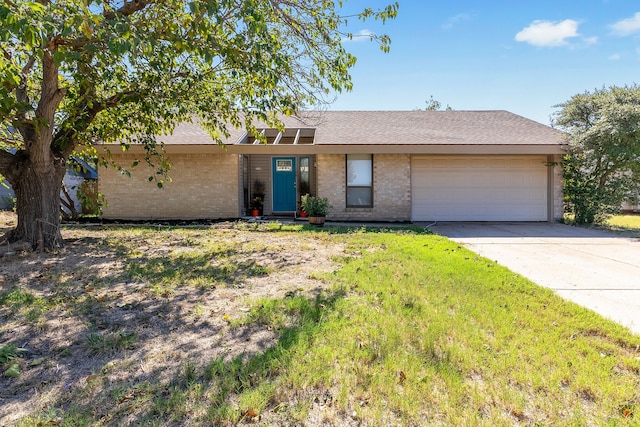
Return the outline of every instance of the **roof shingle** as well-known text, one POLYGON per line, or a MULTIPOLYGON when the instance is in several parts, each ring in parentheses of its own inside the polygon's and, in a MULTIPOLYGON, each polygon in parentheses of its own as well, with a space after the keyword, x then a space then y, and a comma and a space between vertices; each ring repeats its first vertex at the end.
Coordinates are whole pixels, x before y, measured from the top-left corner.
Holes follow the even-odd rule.
MULTIPOLYGON (((560 145, 564 143, 562 133, 550 127, 507 111, 416 111, 318 111, 302 112, 297 117, 281 117, 286 128, 315 128, 315 145, 560 145)), ((185 123, 177 127, 172 135, 159 137, 165 144, 186 144, 195 145, 215 143, 208 133, 197 124, 185 123)), ((225 144, 234 144, 245 134, 244 130, 230 127, 230 138, 222 138, 225 144)), ((257 128, 265 128, 265 124, 258 124, 257 128)))

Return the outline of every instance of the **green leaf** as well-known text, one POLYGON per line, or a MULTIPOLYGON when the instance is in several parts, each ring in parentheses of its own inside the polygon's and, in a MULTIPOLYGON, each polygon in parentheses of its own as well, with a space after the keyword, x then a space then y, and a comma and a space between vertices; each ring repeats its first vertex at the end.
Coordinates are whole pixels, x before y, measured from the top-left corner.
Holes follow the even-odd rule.
POLYGON ((32 13, 42 13, 45 11, 45 7, 43 4, 33 1, 35 2, 30 2, 26 3, 27 7, 29 7, 30 8, 32 13))
POLYGON ((38 358, 37 358, 32 361, 31 360, 30 366, 37 366, 43 363, 46 359, 44 357, 40 357, 38 358))
POLYGON ((4 372, 4 376, 12 378, 16 378, 20 375, 20 371, 19 366, 16 362, 15 364, 13 364, 4 372))

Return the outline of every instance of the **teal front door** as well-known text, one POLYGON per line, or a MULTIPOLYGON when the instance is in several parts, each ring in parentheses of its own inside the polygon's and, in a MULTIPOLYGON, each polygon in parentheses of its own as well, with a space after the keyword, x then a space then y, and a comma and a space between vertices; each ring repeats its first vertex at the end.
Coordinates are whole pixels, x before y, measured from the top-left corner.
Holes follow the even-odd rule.
POLYGON ((296 176, 295 157, 288 157, 284 158, 272 158, 273 184, 273 212, 291 212, 296 211, 296 176))

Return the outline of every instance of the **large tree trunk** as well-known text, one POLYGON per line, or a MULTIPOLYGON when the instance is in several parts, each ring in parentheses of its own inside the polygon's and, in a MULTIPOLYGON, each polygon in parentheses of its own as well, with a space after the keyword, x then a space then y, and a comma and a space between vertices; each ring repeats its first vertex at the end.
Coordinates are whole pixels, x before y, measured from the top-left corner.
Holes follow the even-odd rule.
POLYGON ((15 168, 20 171, 11 181, 16 197, 16 208, 18 220, 17 227, 7 235, 10 242, 24 241, 30 244, 34 250, 51 251, 62 247, 64 243, 60 231, 60 191, 66 168, 66 162, 62 159, 57 159, 50 163, 35 163, 28 159, 22 159, 22 164, 15 168))
MULTIPOLYGON (((66 169, 66 160, 75 146, 69 138, 59 141, 54 145, 55 113, 67 90, 59 88, 59 76, 58 69, 52 54, 56 47, 54 40, 50 40, 42 55, 42 78, 40 98, 35 109, 35 118, 30 118, 25 109, 22 120, 15 120, 15 126, 23 139, 23 147, 13 154, 6 152, 0 154, 0 170, 12 186, 15 193, 18 220, 17 227, 6 235, 10 243, 24 241, 34 249, 42 251, 54 250, 63 247, 63 241, 60 231, 60 189, 66 169)), ((26 105, 33 105, 30 98, 27 84, 24 77, 16 88, 16 98, 26 105)), ((25 72, 30 71, 33 60, 25 68, 25 72)))

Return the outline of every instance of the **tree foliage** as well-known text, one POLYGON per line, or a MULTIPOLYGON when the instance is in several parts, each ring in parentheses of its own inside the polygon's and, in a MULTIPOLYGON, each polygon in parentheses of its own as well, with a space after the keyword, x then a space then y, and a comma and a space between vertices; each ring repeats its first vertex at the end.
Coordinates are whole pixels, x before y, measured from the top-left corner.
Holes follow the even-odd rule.
MULTIPOLYGON (((350 69, 357 60, 341 45, 350 35, 345 30, 349 19, 375 19, 385 21, 396 16, 399 4, 394 3, 381 10, 366 9, 355 15, 341 16, 343 1, 319 0, 163 0, 4 0, 0 5, 0 59, 0 172, 17 191, 18 226, 9 240, 27 239, 35 246, 55 247, 61 244, 54 214, 40 215, 32 212, 59 212, 51 193, 59 190, 65 163, 73 151, 90 149, 96 141, 121 143, 124 150, 130 142, 141 142, 147 150, 144 160, 158 168, 158 185, 170 164, 161 158, 154 135, 170 133, 179 122, 199 120, 216 139, 227 133, 226 125, 250 127, 255 118, 277 126, 276 113, 290 114, 300 109, 322 103, 332 93, 351 89, 350 69), (26 183, 57 182, 56 190, 26 183), (43 231, 43 224, 54 225, 43 231)), ((390 40, 387 35, 373 36, 383 51, 388 51, 390 40)))
MULTIPOLYGON (((441 110, 442 104, 442 103, 434 98, 431 94, 429 100, 425 101, 426 104, 425 111, 436 111, 441 110)), ((445 109, 447 111, 451 111, 453 110, 448 103, 445 109)))
POLYGON ((600 221, 610 214, 620 210, 622 202, 637 195, 640 188, 640 86, 631 86, 605 88, 573 96, 570 100, 558 106, 562 109, 555 114, 554 125, 566 132, 568 137, 568 148, 564 160, 565 197, 568 203, 569 213, 574 214, 575 223, 591 223, 600 221))

